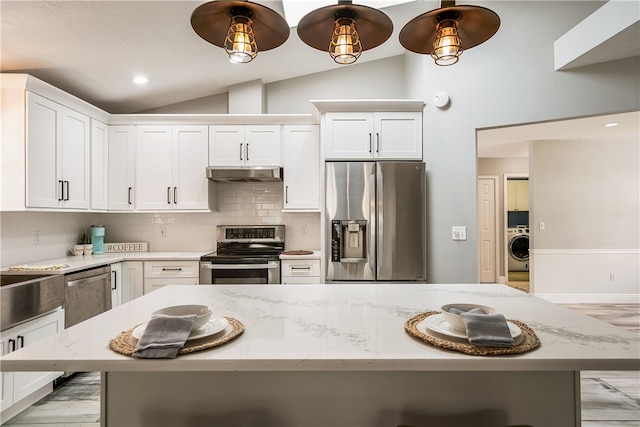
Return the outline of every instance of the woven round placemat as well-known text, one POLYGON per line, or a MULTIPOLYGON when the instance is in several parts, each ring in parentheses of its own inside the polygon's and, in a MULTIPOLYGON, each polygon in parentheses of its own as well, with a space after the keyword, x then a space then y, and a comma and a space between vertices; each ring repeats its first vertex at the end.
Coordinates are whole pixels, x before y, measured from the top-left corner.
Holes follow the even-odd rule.
MULTIPOLYGON (((239 321, 230 317, 225 317, 229 321, 230 331, 228 327, 224 335, 215 334, 212 336, 190 341, 178 351, 178 355, 191 353, 219 346, 224 344, 236 338, 244 332, 244 325, 239 321)), ((132 332, 138 325, 126 331, 121 332, 118 336, 110 341, 109 345, 112 350, 127 356, 132 356, 137 342, 136 338, 132 337, 132 332)))
POLYGON ((539 339, 533 330, 525 324, 517 320, 508 319, 508 321, 518 326, 521 330, 521 336, 518 340, 517 344, 512 347, 493 347, 479 346, 468 343, 451 341, 428 334, 418 330, 417 325, 429 316, 440 314, 440 311, 430 311, 415 316, 405 322, 405 331, 416 338, 432 345, 446 349, 460 352, 471 355, 485 356, 510 355, 523 353, 531 351, 539 347, 540 343, 539 339))

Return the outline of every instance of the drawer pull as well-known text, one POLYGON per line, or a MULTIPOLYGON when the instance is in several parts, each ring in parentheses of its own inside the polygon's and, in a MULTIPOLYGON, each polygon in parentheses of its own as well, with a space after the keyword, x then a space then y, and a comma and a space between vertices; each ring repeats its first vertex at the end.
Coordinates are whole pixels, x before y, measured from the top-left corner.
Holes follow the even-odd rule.
POLYGON ((300 267, 292 266, 291 269, 294 270, 311 270, 311 267, 309 266, 304 267, 300 267))
POLYGON ((182 271, 182 268, 164 268, 163 266, 162 271, 182 271))

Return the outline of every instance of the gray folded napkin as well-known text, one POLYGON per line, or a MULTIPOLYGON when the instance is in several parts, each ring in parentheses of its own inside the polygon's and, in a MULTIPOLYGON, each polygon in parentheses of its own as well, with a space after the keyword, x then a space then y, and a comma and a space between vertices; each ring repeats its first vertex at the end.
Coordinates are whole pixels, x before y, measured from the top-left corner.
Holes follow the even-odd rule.
POLYGON ((191 332, 192 326, 196 317, 195 315, 177 316, 171 316, 158 314, 153 316, 147 325, 134 350, 133 356, 140 358, 173 358, 177 357, 178 350, 183 347, 191 332))
POLYGON ((499 313, 495 314, 481 314, 469 312, 462 312, 461 314, 467 330, 467 336, 470 343, 476 345, 496 347, 511 347, 515 344, 512 337, 505 316, 499 313))

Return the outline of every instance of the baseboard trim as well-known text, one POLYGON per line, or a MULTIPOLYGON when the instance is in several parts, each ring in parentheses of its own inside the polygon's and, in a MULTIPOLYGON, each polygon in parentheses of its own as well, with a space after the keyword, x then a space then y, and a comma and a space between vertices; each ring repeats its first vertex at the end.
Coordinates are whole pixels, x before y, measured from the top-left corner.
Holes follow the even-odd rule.
POLYGON ((592 303, 631 304, 640 304, 640 295, 636 294, 564 294, 534 293, 535 296, 554 303, 568 304, 573 303, 577 304, 582 303, 592 303))

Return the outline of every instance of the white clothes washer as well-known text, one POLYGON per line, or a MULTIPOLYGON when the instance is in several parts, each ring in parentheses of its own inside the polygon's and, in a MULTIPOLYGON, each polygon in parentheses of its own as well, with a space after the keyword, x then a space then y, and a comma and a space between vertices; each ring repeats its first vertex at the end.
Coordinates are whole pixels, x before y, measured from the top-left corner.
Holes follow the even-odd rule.
POLYGON ((529 271, 529 229, 524 227, 517 227, 515 228, 508 228, 507 232, 508 242, 508 251, 509 255, 508 262, 508 271, 529 271))

